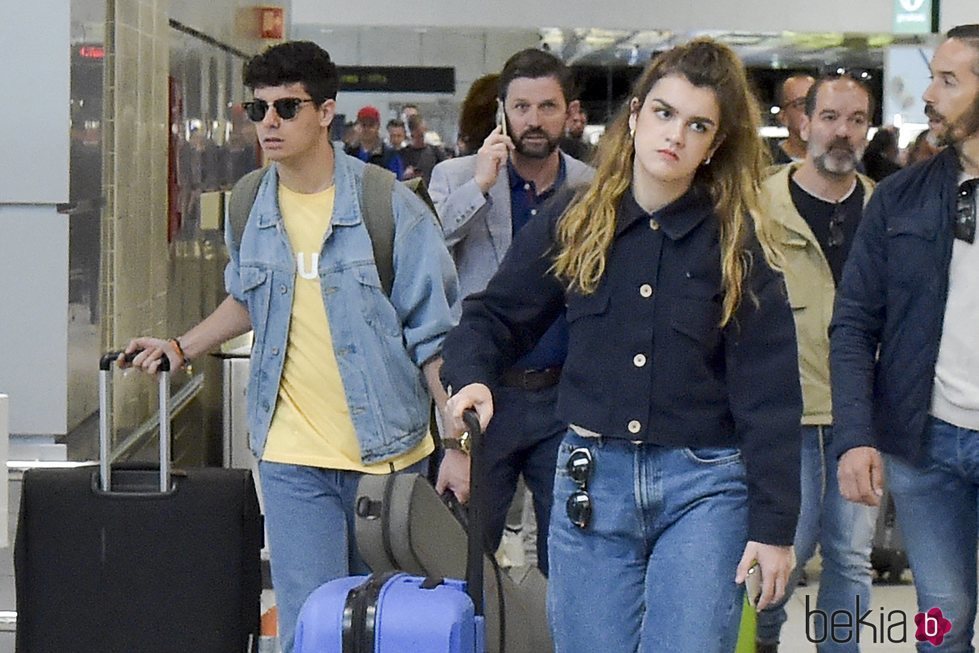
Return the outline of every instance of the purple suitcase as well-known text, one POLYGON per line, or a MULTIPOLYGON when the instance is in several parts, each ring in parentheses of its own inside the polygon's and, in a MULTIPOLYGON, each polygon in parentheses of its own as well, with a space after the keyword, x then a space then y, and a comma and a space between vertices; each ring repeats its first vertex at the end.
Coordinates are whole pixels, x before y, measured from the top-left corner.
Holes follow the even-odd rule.
MULTIPOLYGON (((485 629, 483 605, 483 565, 481 521, 473 509, 474 502, 470 501, 470 525, 468 542, 467 581, 413 576, 396 571, 367 576, 344 577, 324 584, 310 595, 300 612, 295 633, 294 653, 485 653, 485 629)), ((483 444, 477 415, 469 410, 464 417, 472 439, 471 465, 475 466, 483 444)), ((478 492, 475 474, 471 474, 471 496, 478 492)))

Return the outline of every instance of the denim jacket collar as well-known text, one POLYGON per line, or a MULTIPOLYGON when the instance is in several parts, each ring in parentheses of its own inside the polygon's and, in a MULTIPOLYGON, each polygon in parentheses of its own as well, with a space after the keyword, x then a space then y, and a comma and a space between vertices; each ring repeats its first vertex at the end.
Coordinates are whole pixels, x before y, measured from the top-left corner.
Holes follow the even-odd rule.
MULTIPOLYGON (((359 201, 361 194, 358 179, 351 168, 351 160, 337 142, 331 142, 334 153, 334 186, 336 187, 335 202, 330 226, 351 226, 362 222, 359 201)), ((254 208, 258 212, 256 225, 260 228, 274 227, 282 221, 278 200, 278 165, 273 163, 260 184, 254 208)))

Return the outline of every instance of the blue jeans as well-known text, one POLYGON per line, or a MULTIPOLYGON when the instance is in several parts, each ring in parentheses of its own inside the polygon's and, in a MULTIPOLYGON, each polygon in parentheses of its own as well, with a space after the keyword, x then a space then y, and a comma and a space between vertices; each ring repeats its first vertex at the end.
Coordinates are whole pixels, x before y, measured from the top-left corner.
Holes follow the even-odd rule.
MULTIPOLYGON (((301 608, 307 597, 322 584, 344 576, 370 573, 359 554, 354 538, 354 508, 358 484, 362 473, 260 461, 259 474, 264 500, 265 518, 269 541, 272 580, 276 598, 279 639, 283 653, 291 653, 296 623, 301 608)), ((404 471, 424 472, 427 461, 423 461, 404 471)))
POLYGON ((831 634, 822 632, 834 611, 846 610, 853 616, 853 624, 869 609, 872 578, 870 555, 876 522, 877 509, 845 500, 840 493, 837 476, 837 460, 827 453, 832 441, 832 427, 804 426, 802 430, 801 469, 801 511, 793 542, 798 564, 789 581, 783 601, 758 613, 757 641, 768 643, 778 643, 780 630, 787 617, 784 606, 791 596, 806 564, 813 556, 818 542, 822 558, 822 565, 816 607, 826 618, 814 616, 813 637, 826 640, 816 647, 820 653, 854 653, 860 650, 855 632, 839 633, 835 642, 831 634))
MULTIPOLYGON (((953 625, 940 647, 919 642, 918 651, 953 653, 974 652, 972 643, 977 597, 977 517, 979 481, 979 431, 958 427, 931 417, 924 461, 914 465, 893 456, 885 456, 888 487, 894 498, 897 519, 906 548, 914 580, 919 612, 938 607, 953 625)), ((909 614, 909 638, 914 639, 915 625, 909 614)))
POLYGON ((550 566, 548 609, 556 653, 650 653, 656 651, 675 653, 729 653, 735 649, 744 591, 733 581, 747 538, 747 486, 740 451, 732 448, 673 449, 609 438, 584 438, 569 430, 559 449, 549 536, 550 566), (568 498, 578 487, 564 468, 573 449, 586 447, 594 458, 587 489, 593 508, 591 522, 584 530, 571 523, 564 508, 568 498))
POLYGON ((557 385, 534 391, 499 386, 493 390, 496 411, 486 431, 486 445, 481 462, 481 506, 484 523, 484 532, 487 551, 495 551, 499 546, 505 525, 507 513, 516 489, 518 478, 521 474, 532 493, 536 520, 539 525, 536 543, 538 566, 546 576, 548 568, 546 526, 549 522, 553 492, 554 470, 558 447, 568 427, 555 416, 557 385))

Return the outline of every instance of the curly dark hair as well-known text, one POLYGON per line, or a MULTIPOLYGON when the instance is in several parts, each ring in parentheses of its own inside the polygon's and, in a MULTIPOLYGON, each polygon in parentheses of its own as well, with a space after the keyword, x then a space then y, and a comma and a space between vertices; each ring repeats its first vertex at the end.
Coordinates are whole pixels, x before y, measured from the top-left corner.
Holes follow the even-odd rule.
POLYGON ((335 99, 338 91, 339 79, 336 66, 332 61, 328 52, 313 42, 305 41, 291 41, 269 47, 265 51, 249 60, 243 68, 242 77, 245 86, 252 89, 296 83, 300 83, 318 105, 329 99, 335 99))

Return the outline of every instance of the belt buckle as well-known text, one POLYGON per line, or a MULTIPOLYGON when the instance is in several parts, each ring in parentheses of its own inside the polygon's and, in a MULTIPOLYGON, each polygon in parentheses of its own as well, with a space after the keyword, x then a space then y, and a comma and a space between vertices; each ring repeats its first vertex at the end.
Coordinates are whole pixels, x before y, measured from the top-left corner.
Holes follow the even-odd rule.
POLYGON ((534 389, 534 379, 539 372, 538 370, 525 369, 520 372, 519 381, 519 388, 528 391, 534 389))

